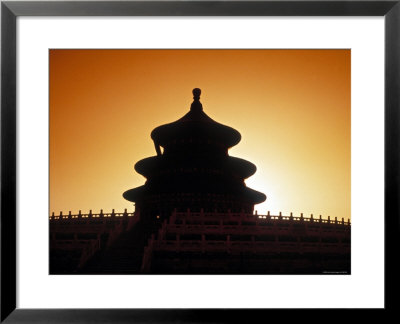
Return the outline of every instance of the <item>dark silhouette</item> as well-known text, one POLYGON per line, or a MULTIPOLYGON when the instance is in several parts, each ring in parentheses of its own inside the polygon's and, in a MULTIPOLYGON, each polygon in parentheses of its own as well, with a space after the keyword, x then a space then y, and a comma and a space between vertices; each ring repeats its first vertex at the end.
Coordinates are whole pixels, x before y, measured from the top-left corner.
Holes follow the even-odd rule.
POLYGON ((308 218, 288 216, 253 215, 254 205, 267 199, 264 194, 246 187, 244 180, 255 173, 257 167, 248 161, 228 155, 228 149, 239 143, 242 135, 234 129, 216 122, 204 113, 200 98, 201 90, 196 88, 193 92, 193 102, 188 113, 175 122, 157 127, 151 133, 157 155, 136 162, 135 170, 147 178, 144 185, 124 192, 123 197, 135 203, 135 213, 111 214, 98 214, 58 216, 52 215, 51 234, 50 273, 85 273, 89 274, 106 273, 122 274, 137 273, 322 273, 350 273, 350 224, 343 221, 308 218), (70 240, 70 250, 61 244, 70 240))
POLYGON ((169 218, 173 210, 198 212, 202 209, 206 212, 239 212, 252 213, 255 204, 265 201, 266 195, 246 187, 244 180, 256 172, 255 165, 245 160, 229 156, 228 149, 238 143, 241 138, 240 133, 230 127, 217 123, 205 114, 200 100, 200 89, 193 89, 194 100, 188 113, 180 119, 175 122, 157 127, 152 131, 151 135, 156 147, 157 156, 147 158, 136 163, 135 170, 147 178, 145 185, 127 191, 123 194, 124 198, 135 203, 135 209, 141 213, 141 222, 147 226, 158 228, 163 220, 169 218), (160 145, 164 149, 161 155, 160 145))

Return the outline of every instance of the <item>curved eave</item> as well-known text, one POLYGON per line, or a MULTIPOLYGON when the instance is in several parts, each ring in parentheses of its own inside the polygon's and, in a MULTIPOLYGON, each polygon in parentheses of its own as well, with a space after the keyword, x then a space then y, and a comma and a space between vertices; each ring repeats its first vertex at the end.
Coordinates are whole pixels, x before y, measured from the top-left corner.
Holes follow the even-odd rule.
POLYGON ((254 204, 258 204, 264 202, 267 198, 267 196, 265 194, 250 188, 246 187, 245 188, 244 193, 254 204))
POLYGON ((135 202, 141 198, 145 193, 146 192, 146 188, 145 185, 131 189, 128 190, 123 193, 123 198, 124 198, 129 201, 134 202, 135 202))
POLYGON ((146 177, 148 176, 162 165, 161 157, 157 156, 153 156, 151 157, 145 158, 137 162, 134 167, 136 172, 146 177))
POLYGON ((257 166, 252 163, 246 160, 240 158, 229 156, 229 160, 228 160, 237 171, 240 174, 238 175, 242 177, 246 179, 251 176, 257 171, 257 166))

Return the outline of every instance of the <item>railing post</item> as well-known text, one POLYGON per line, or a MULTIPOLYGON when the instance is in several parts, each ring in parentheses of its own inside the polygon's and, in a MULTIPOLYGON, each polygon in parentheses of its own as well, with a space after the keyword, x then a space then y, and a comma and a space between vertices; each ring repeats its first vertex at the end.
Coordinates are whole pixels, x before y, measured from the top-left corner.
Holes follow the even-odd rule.
POLYGON ((53 220, 55 217, 55 213, 53 211, 51 217, 53 220))
POLYGON ((282 212, 279 212, 279 220, 282 220, 282 212))
POLYGON ((345 223, 343 216, 342 219, 342 225, 346 224, 345 223))
POLYGON ((176 221, 176 216, 177 210, 175 207, 170 218, 170 224, 174 224, 176 221))
POLYGON ((319 215, 319 222, 322 223, 322 215, 319 215))
POLYGON ((335 224, 337 224, 337 217, 335 217, 335 224))
POLYGON ((103 215, 103 209, 101 209, 100 212, 100 217, 104 216, 103 215))
POLYGON ((69 220, 70 219, 72 218, 72 214, 71 211, 69 211, 68 216, 69 220))
POLYGON ((328 224, 330 224, 330 216, 328 216, 328 224))
POLYGON ((310 218, 310 222, 313 222, 314 221, 313 216, 313 214, 311 214, 310 218))
POLYGON ((81 215, 81 210, 79 210, 78 214, 78 218, 81 218, 82 214, 81 215))
POLYGON ((301 213, 300 220, 300 221, 304 221, 303 213, 301 213))
POLYGON ((63 214, 61 210, 60 213, 59 217, 62 218, 63 216, 63 214))

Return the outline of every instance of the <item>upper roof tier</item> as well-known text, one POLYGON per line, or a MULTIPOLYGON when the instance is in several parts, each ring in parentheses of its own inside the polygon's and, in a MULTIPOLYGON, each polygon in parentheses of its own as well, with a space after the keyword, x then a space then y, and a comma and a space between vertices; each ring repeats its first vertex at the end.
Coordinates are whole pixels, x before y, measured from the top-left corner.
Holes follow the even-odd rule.
POLYGON ((194 100, 188 113, 178 120, 174 122, 160 126, 154 129, 151 134, 151 138, 159 145, 164 147, 170 143, 177 140, 190 139, 211 140, 229 148, 239 143, 241 136, 239 132, 232 128, 219 123, 210 118, 203 110, 202 104, 200 102, 200 98, 201 90, 196 87, 193 91, 193 98, 194 100))

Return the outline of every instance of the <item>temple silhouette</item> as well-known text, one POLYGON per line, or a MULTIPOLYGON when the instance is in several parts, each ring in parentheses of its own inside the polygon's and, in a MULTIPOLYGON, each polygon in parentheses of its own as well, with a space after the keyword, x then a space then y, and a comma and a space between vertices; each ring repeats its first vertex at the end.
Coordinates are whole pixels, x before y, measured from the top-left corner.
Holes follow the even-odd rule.
POLYGON ((319 218, 288 215, 256 215, 253 206, 266 200, 266 195, 246 186, 245 179, 256 173, 256 166, 250 162, 236 157, 229 156, 228 150, 241 140, 241 134, 234 129, 214 121, 204 112, 200 100, 201 90, 197 88, 193 90, 193 102, 188 113, 174 122, 157 127, 151 133, 157 155, 138 161, 134 169, 146 178, 145 185, 125 191, 122 196, 135 204, 135 211, 131 213, 104 212, 73 215, 69 214, 50 215, 50 274, 256 274, 295 274, 350 273, 350 238, 351 226, 349 221, 319 218))

